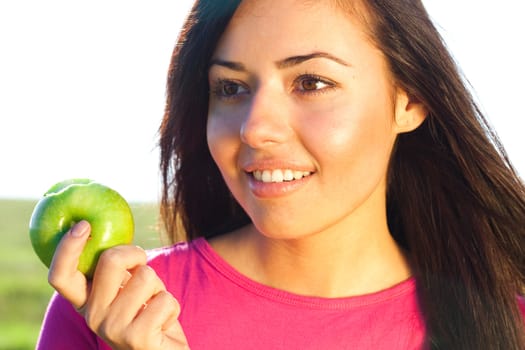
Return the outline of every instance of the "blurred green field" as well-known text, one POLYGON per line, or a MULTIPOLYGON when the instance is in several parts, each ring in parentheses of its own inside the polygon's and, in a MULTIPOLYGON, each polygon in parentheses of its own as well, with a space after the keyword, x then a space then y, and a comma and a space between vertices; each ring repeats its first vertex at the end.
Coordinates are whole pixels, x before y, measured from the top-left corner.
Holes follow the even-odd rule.
MULTIPOLYGON (((0 349, 7 350, 19 350, 34 349, 41 323, 47 304, 52 293, 52 289, 47 283, 47 269, 38 259, 32 249, 28 234, 28 224, 31 213, 36 201, 24 200, 0 200, 0 236, 4 242, 0 247, 0 349)), ((134 243, 148 249, 162 245, 158 228, 158 210, 155 204, 131 204, 135 219, 136 226, 134 243)))

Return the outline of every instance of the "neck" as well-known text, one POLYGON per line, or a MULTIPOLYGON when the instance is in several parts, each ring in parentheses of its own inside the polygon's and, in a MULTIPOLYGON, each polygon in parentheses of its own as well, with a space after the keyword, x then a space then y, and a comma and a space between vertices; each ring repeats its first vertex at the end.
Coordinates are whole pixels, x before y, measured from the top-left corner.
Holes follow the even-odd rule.
POLYGON ((376 292, 390 287, 410 277, 410 269, 406 258, 389 233, 385 220, 384 226, 377 222, 372 232, 329 232, 288 240, 268 238, 260 233, 251 225, 243 228, 218 240, 213 241, 212 245, 222 257, 241 273, 260 283, 296 294, 331 298, 361 295, 376 292))
POLYGON ((393 286, 408 278, 411 274, 408 262, 403 252, 393 239, 389 231, 386 217, 384 187, 379 189, 365 202, 348 215, 329 225, 307 234, 292 235, 276 236, 258 231, 254 225, 249 225, 210 242, 217 252, 229 263, 242 274, 260 283, 296 294, 324 297, 345 297, 373 293, 393 286))

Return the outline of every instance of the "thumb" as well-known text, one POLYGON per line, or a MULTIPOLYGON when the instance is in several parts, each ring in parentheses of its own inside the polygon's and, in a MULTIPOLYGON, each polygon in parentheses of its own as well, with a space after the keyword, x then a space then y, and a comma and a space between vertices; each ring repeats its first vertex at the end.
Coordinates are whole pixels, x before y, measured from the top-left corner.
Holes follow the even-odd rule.
POLYGON ((75 308, 79 309, 86 303, 88 294, 88 283, 86 277, 77 268, 82 251, 90 235, 91 229, 90 225, 87 221, 83 220, 73 226, 62 238, 54 254, 50 267, 48 278, 49 283, 65 298, 71 302, 75 308))

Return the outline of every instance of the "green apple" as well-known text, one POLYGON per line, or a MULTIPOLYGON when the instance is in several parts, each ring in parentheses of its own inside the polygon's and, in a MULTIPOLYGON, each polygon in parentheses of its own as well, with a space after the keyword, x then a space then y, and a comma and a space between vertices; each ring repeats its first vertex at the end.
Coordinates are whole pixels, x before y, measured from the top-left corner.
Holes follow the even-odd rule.
POLYGON ((89 179, 71 179, 57 183, 49 189, 35 207, 30 220, 29 229, 30 239, 34 250, 42 262, 49 268, 56 248, 64 234, 76 223, 82 220, 88 221, 91 226, 91 235, 83 251, 79 261, 78 269, 85 274, 88 278, 92 277, 96 264, 101 253, 112 246, 132 243, 134 231, 134 222, 131 210, 125 199, 116 191, 89 179))

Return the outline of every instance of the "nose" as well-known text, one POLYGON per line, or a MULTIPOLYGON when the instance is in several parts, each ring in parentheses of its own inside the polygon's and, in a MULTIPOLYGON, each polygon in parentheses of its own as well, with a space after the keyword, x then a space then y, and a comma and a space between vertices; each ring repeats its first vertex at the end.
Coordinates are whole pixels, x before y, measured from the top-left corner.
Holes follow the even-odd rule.
POLYGON ((292 133, 292 129, 290 123, 290 118, 289 107, 287 109, 286 96, 278 91, 273 91, 269 88, 260 88, 253 97, 240 129, 240 137, 242 142, 253 148, 262 148, 286 142, 292 133))

